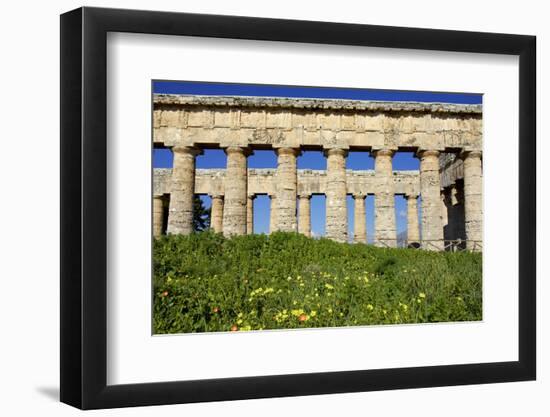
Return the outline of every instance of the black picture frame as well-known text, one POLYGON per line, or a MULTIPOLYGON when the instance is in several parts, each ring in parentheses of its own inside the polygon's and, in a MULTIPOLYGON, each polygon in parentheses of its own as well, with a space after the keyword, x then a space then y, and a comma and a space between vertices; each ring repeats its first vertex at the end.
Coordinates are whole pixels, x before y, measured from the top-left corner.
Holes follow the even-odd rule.
POLYGON ((321 394, 534 380, 536 376, 536 229, 536 38, 531 36, 289 20, 97 8, 84 7, 61 15, 61 325, 61 401, 82 409, 89 409, 321 394), (519 299, 519 361, 282 375, 107 386, 107 304, 106 265, 107 251, 107 124, 106 101, 107 94, 106 51, 107 32, 120 32, 328 44, 515 55, 519 56, 519 299))

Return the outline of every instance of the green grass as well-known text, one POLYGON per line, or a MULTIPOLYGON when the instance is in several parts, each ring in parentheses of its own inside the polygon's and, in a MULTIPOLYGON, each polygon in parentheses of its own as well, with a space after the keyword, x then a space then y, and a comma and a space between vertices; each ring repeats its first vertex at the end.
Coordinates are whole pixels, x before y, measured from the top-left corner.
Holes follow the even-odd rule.
POLYGON ((175 333, 298 328, 482 320, 482 257, 478 252, 441 253, 409 249, 388 249, 359 244, 338 243, 325 239, 315 240, 297 234, 277 233, 270 235, 251 235, 227 239, 218 234, 206 232, 185 236, 166 236, 154 241, 154 333, 175 333))

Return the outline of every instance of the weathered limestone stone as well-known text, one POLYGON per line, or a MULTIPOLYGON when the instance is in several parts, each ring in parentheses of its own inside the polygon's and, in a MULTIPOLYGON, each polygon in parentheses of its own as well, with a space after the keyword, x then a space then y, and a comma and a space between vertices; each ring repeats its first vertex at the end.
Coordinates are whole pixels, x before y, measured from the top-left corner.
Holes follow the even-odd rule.
POLYGON ((227 163, 225 187, 224 216, 223 214, 223 232, 224 236, 242 235, 246 234, 247 228, 247 157, 249 153, 248 148, 233 146, 225 149, 227 156, 227 163))
POLYGON ((407 194, 405 197, 407 201, 407 239, 409 244, 412 243, 418 242, 420 239, 419 225, 418 218, 418 196, 414 194, 407 194))
POLYGON ((167 233, 176 234, 190 234, 193 230, 193 205, 194 193, 195 171, 195 158, 201 151, 195 147, 181 146, 177 146, 173 148, 173 166, 171 180, 171 190, 168 222, 167 233))
POLYGON ((440 188, 439 159, 439 151, 435 150, 423 150, 416 153, 420 159, 420 186, 422 202, 422 235, 423 245, 425 249, 434 250, 439 250, 443 249, 443 231, 440 188))
POLYGON ((397 243, 395 211, 395 201, 392 162, 394 151, 389 149, 380 149, 372 152, 375 159, 375 171, 377 179, 377 187, 375 193, 375 243, 381 246, 386 246, 395 247, 397 243))
POLYGON ((269 196, 270 198, 270 223, 269 232, 272 233, 277 231, 278 230, 277 225, 278 218, 277 209, 278 211, 277 202, 277 196, 274 194, 269 196))
POLYGON ((254 200, 256 196, 252 194, 253 195, 249 194, 247 200, 247 234, 253 234, 253 222, 254 204, 254 200))
POLYGON ((300 152, 299 149, 291 148, 277 148, 278 159, 277 178, 277 193, 278 215, 278 230, 288 232, 297 232, 297 220, 296 216, 297 210, 297 174, 296 159, 300 152))
POLYGON ((163 208, 164 204, 162 195, 154 195, 153 198, 153 237, 157 237, 161 236, 163 232, 164 212, 163 208))
POLYGON ((327 158, 327 173, 326 196, 326 237, 333 240, 343 242, 347 242, 347 216, 346 197, 347 193, 346 186, 346 178, 345 159, 347 155, 347 151, 339 148, 334 148, 324 151, 327 158))
POLYGON ((360 194, 354 194, 353 196, 355 205, 354 210, 354 243, 367 243, 366 217, 366 213, 365 202, 366 195, 360 194))
POLYGON ((476 149, 480 150, 482 129, 481 122, 482 106, 433 103, 380 102, 357 100, 304 99, 255 97, 191 96, 154 94, 153 137, 155 144, 166 146, 201 144, 220 144, 220 136, 224 141, 224 146, 264 146, 268 144, 274 147, 289 146, 315 146, 322 148, 357 146, 379 149, 393 145, 400 147, 416 147, 424 149, 438 149, 442 147, 476 149), (230 131, 239 132, 234 136, 230 131))
POLYGON ((224 199, 223 195, 219 194, 213 194, 211 197, 211 228, 217 233, 223 233, 223 213, 224 199))
MULTIPOLYGON (((224 184, 226 176, 226 169, 195 169, 195 194, 224 195, 224 184)), ((276 174, 277 170, 272 168, 249 168, 248 173, 248 194, 276 194, 276 174)), ((346 185, 348 194, 374 194, 378 186, 378 181, 374 170, 348 170, 346 172, 346 185)), ((325 170, 297 169, 298 194, 322 195, 326 193, 326 182, 327 174, 325 170)), ((394 194, 419 194, 420 190, 418 169, 409 171, 397 171, 393 172, 394 194)), ((154 168, 154 185, 153 190, 154 194, 170 194, 172 168, 154 168)))
POLYGON ((482 165, 480 152, 465 152, 461 155, 464 165, 464 202, 465 228, 467 243, 467 248, 473 250, 481 250, 482 232, 483 203, 482 198, 482 165))
POLYGON ((310 214, 311 216, 310 207, 310 201, 311 195, 307 194, 301 194, 299 197, 299 219, 298 223, 299 233, 300 233, 308 237, 312 236, 311 235, 311 223, 310 214))

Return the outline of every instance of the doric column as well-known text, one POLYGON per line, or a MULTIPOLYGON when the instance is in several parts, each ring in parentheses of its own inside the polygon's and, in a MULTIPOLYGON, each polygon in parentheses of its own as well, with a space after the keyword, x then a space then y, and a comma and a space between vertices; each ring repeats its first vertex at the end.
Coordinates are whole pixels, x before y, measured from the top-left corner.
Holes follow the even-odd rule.
POLYGON ((395 247, 397 243, 395 211, 394 179, 393 180, 392 159, 395 151, 388 149, 382 149, 371 152, 375 159, 375 171, 377 188, 375 194, 375 243, 379 246, 388 246, 395 247))
POLYGON ((347 216, 346 197, 347 193, 346 186, 346 176, 345 159, 347 155, 347 151, 343 149, 335 148, 324 151, 327 159, 326 208, 326 237, 333 240, 343 242, 347 242, 347 216))
POLYGON ((223 195, 219 194, 213 194, 211 197, 212 206, 211 204, 211 228, 217 233, 223 233, 223 216, 224 200, 223 195))
POLYGON ((195 158, 201 151, 195 147, 183 146, 177 146, 172 149, 173 153, 173 165, 171 183, 171 190, 167 231, 170 234, 189 234, 193 232, 193 208, 195 177, 195 158))
POLYGON ((300 233, 308 237, 312 236, 311 235, 311 231, 310 208, 310 201, 311 195, 307 194, 303 194, 299 196, 299 219, 298 223, 299 233, 300 233))
POLYGON ((288 232, 297 232, 297 206, 296 202, 297 198, 297 176, 296 159, 300 152, 300 149, 284 147, 276 149, 278 157, 278 164, 276 180, 277 184, 278 223, 278 230, 288 232))
POLYGON ((405 197, 407 201, 407 238, 408 244, 414 243, 419 241, 420 237, 418 217, 418 195, 408 194, 405 197))
POLYGON ((154 195, 153 198, 153 236, 158 237, 162 235, 163 229, 164 216, 163 203, 163 199, 162 195, 154 195))
POLYGON ((483 211, 482 188, 482 169, 481 152, 477 151, 468 151, 462 153, 464 176, 464 204, 465 228, 467 244, 467 248, 471 250, 481 250, 482 238, 482 225, 483 211))
POLYGON ((354 243, 367 243, 366 219, 366 215, 365 202, 366 195, 362 194, 353 194, 354 202, 354 243))
POLYGON ((249 234, 253 234, 253 222, 254 204, 254 200, 256 196, 252 194, 253 195, 249 194, 247 200, 247 228, 246 233, 249 234))
POLYGON ((246 220, 247 216, 247 158, 249 151, 246 147, 231 146, 225 149, 227 157, 227 166, 225 180, 225 194, 223 224, 223 232, 224 236, 242 235, 246 234, 247 228, 246 220))
POLYGON ((419 150, 417 155, 420 159, 420 192, 422 200, 422 235, 423 247, 430 250, 443 250, 443 232, 441 202, 440 189, 439 158, 440 151, 434 150, 419 150))
POLYGON ((277 197, 274 193, 273 195, 269 195, 270 199, 270 220, 269 233, 272 233, 277 231, 277 223, 278 219, 277 208, 277 197))

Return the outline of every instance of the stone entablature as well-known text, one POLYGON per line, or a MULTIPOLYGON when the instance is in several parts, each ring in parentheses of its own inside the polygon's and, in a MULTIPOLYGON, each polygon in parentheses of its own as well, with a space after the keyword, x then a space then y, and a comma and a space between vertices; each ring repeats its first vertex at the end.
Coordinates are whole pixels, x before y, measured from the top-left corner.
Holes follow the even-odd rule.
POLYGON ((463 164, 463 160, 456 154, 448 153, 450 154, 441 154, 440 159, 441 188, 443 189, 455 185, 458 181, 463 180, 464 176, 463 164))
MULTIPOLYGON (((195 178, 194 193, 212 196, 216 195, 223 196, 226 173, 226 169, 196 169, 195 178)), ((297 174, 297 196, 306 196, 326 194, 327 186, 327 170, 298 169, 297 174)), ((377 180, 374 170, 346 170, 346 194, 351 195, 374 195, 378 189, 377 180)), ((276 195, 276 169, 248 169, 248 195, 276 195)), ((410 171, 397 171, 393 173, 394 194, 419 196, 419 171, 410 171)), ((169 195, 171 191, 171 184, 172 168, 154 168, 153 191, 155 195, 169 195)))
POLYGON ((292 99, 279 98, 154 95, 153 139, 156 145, 169 147, 178 146, 249 146, 254 148, 305 147, 323 149, 333 148, 370 150, 389 149, 396 150, 419 149, 444 151, 471 150, 481 150, 482 124, 480 105, 467 105, 428 103, 380 102, 347 100, 292 99))

